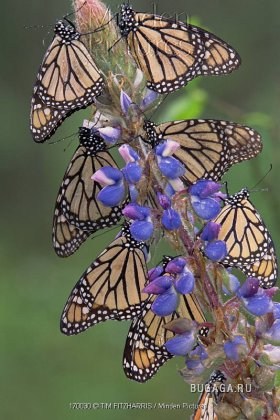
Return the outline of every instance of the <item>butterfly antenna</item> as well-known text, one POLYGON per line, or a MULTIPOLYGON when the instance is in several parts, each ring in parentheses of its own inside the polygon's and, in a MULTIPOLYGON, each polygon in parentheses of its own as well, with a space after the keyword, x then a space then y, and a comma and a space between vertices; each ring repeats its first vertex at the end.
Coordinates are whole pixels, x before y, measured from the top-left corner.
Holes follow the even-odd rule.
POLYGON ((108 52, 112 52, 110 51, 121 41, 123 37, 121 36, 108 50, 108 52))
POLYGON ((167 93, 162 101, 161 101, 153 112, 151 116, 150 117, 151 120, 157 112, 158 110, 161 106, 166 100, 169 95, 169 93, 167 93))
POLYGON ((104 236, 105 234, 110 232, 113 231, 118 228, 118 229, 122 227, 122 225, 115 225, 115 226, 97 235, 92 236, 91 239, 95 239, 99 237, 104 236))
POLYGON ((226 180, 223 184, 225 187, 227 196, 229 196, 230 195, 228 186, 228 182, 226 180))
POLYGON ((65 140, 74 136, 78 135, 78 132, 76 132, 72 134, 61 139, 51 142, 47 143, 49 145, 53 145, 65 140))
POLYGON ((73 138, 64 149, 63 151, 66 152, 67 150, 72 144, 74 140, 73 138))
POLYGON ((253 187, 251 191, 256 189, 257 186, 260 185, 269 174, 272 170, 273 169, 273 165, 271 164, 270 163, 270 167, 266 174, 262 177, 260 181, 258 181, 256 185, 253 187))
POLYGON ((77 13, 84 7, 87 2, 87 0, 85 0, 83 4, 77 9, 74 9, 74 11, 67 14, 62 18, 64 19, 68 22, 74 24, 70 21, 68 21, 68 17, 69 17, 77 13))

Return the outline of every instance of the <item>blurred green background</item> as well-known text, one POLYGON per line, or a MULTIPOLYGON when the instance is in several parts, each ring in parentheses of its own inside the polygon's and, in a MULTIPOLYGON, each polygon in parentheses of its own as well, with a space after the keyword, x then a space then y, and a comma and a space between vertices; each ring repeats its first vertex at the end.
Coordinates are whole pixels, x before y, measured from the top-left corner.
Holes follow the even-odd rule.
MULTIPOLYGON (((0 373, 1 391, 0 418, 5 419, 58 419, 91 418, 102 419, 155 418, 166 420, 189 418, 189 411, 106 411, 74 412, 69 409, 70 402, 177 402, 196 401, 197 395, 189 395, 188 387, 179 376, 177 369, 183 365, 182 359, 173 360, 164 366, 153 380, 143 385, 128 381, 122 371, 122 352, 129 324, 109 322, 98 326, 77 337, 64 337, 59 330, 60 314, 70 291, 84 270, 114 234, 103 235, 97 242, 89 240, 74 256, 66 260, 59 259, 52 250, 51 239, 52 214, 57 191, 66 167, 75 147, 74 143, 64 152, 67 142, 51 145, 36 145, 29 134, 29 109, 33 82, 44 52, 50 40, 49 28, 24 30, 24 25, 51 25, 70 10, 70 2, 66 0, 32 0, 21 2, 2 2, 1 43, 2 66, 1 87, 2 125, 1 146, 1 272, 0 315, 1 329, 1 369, 0 373)), ((253 195, 252 200, 259 209, 272 233, 277 246, 280 241, 279 231, 280 95, 279 23, 280 3, 273 0, 262 1, 248 0, 194 0, 173 2, 160 0, 160 12, 185 12, 199 20, 200 24, 232 44, 239 52, 243 60, 240 70, 228 77, 204 78, 191 84, 188 88, 173 95, 157 115, 158 121, 177 118, 202 117, 228 119, 250 125, 261 132, 264 142, 264 153, 254 161, 237 166, 227 176, 231 193, 245 186, 252 187, 273 164, 274 169, 262 184, 261 188, 269 187, 269 192, 260 192, 253 195)), ((87 111, 83 111, 68 119, 54 137, 59 139, 76 131, 87 111)), ((150 1, 134 1, 135 10, 152 11, 150 1)), ((117 1, 110 1, 111 5, 116 12, 117 1)))

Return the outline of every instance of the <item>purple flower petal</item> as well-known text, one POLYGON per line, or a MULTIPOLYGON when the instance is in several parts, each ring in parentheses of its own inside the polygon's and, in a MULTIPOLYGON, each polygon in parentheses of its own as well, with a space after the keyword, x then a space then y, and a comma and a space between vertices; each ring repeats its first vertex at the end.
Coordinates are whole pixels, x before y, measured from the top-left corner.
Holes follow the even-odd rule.
POLYGON ((149 281, 152 281, 156 279, 156 278, 161 276, 161 275, 164 271, 163 267, 162 266, 158 266, 154 268, 152 268, 152 269, 148 271, 148 275, 149 281))
POLYGON ((150 209, 147 207, 140 206, 137 204, 128 204, 123 210, 122 212, 124 216, 130 219, 135 220, 142 221, 149 217, 150 215, 150 209))
POLYGON ((139 196, 139 193, 136 187, 135 186, 135 185, 130 184, 129 187, 130 198, 132 203, 136 203, 137 200, 139 196))
POLYGON ((227 254, 227 250, 226 243, 223 241, 212 241, 214 242, 209 242, 206 246, 204 250, 205 255, 211 260, 215 262, 217 262, 221 261, 225 258, 227 254))
POLYGON ((221 229, 221 225, 214 222, 208 222, 206 226, 204 228, 201 235, 201 239, 204 241, 212 241, 218 238, 219 233, 221 229))
POLYGON ((166 292, 170 289, 173 283, 172 278, 171 276, 162 276, 157 278, 151 282, 143 289, 143 293, 158 295, 160 295, 166 292))
POLYGON ((181 257, 176 257, 178 258, 175 258, 167 264, 165 271, 171 274, 181 274, 183 271, 186 265, 186 261, 185 259, 181 257))
POLYGON ((127 114, 130 107, 132 103, 133 103, 131 98, 123 91, 121 91, 120 100, 121 107, 123 114, 127 114))
POLYGON ((273 305, 273 314, 275 319, 280 319, 280 303, 276 302, 274 302, 273 305))
POLYGON ((164 176, 170 179, 175 179, 179 178, 185 174, 186 170, 184 166, 180 161, 175 158, 171 156, 167 157, 159 157, 158 160, 158 165, 160 170, 164 176))
POLYGON ((193 331, 191 332, 185 333, 181 335, 178 335, 173 338, 172 338, 165 343, 165 346, 168 351, 173 355, 178 356, 184 356, 194 347, 195 343, 195 335, 193 331))
POLYGON ((151 308, 153 312, 157 315, 162 317, 164 316, 171 315, 176 309, 178 305, 178 296, 173 286, 170 290, 163 294, 158 296, 153 303, 151 308))
POLYGON ((120 138, 121 134, 121 130, 120 128, 108 127, 101 127, 103 128, 99 128, 98 131, 102 138, 107 142, 111 144, 115 144, 120 138))
POLYGON ((243 337, 241 336, 237 336, 231 341, 227 341, 224 345, 224 350, 226 355, 228 359, 232 360, 237 361, 240 359, 240 349, 241 351, 243 346, 244 348, 246 345, 246 343, 243 337))
POLYGON ((143 170, 142 169, 137 163, 128 163, 124 169, 123 168, 123 173, 125 177, 127 182, 131 184, 137 184, 140 180, 141 179, 143 170))
POLYGON ((214 219, 220 213, 221 209, 220 203, 216 200, 212 198, 200 199, 194 196, 191 196, 191 202, 194 209, 196 213, 201 219, 208 220, 214 219))
POLYGON ((180 148, 180 144, 172 140, 167 140, 162 142, 156 147, 155 152, 157 156, 165 158, 168 157, 172 156, 175 152, 177 150, 180 148))
POLYGON ((130 146, 127 144, 125 144, 120 147, 119 148, 118 150, 120 154, 126 163, 130 163, 137 162, 140 158, 136 151, 130 146))
POLYGON ((160 206, 164 209, 165 209, 165 210, 170 208, 171 206, 171 201, 169 197, 163 194, 159 193, 157 195, 159 202, 160 206))
POLYGON ((261 316, 267 314, 265 313, 273 312, 273 304, 271 300, 266 294, 261 291, 259 291, 259 292, 251 297, 247 298, 242 298, 242 300, 247 311, 256 316, 261 316))
POLYGON ((175 288, 177 291, 179 293, 183 295, 188 294, 193 292, 195 283, 195 279, 193 273, 189 271, 187 271, 187 272, 181 275, 175 282, 175 288))
POLYGON ((148 88, 145 96, 141 104, 140 108, 143 110, 144 110, 156 101, 159 95, 156 92, 149 89, 148 88))
POLYGON ((180 216, 176 211, 171 208, 167 210, 164 210, 162 218, 162 223, 165 228, 166 229, 171 231, 174 230, 179 229, 179 228, 181 225, 182 224, 180 216))
POLYGON ((280 319, 276 319, 272 326, 271 327, 264 335, 265 338, 275 341, 280 341, 280 319))
POLYGON ((121 171, 119 169, 108 166, 102 168, 97 171, 92 175, 91 179, 102 185, 114 185, 118 183, 122 180, 123 180, 123 175, 121 171))
POLYGON ((240 297, 247 298, 251 297, 257 293, 259 288, 259 280, 255 278, 249 277, 243 284, 239 289, 236 294, 240 297))
POLYGON ((205 198, 209 197, 214 194, 221 190, 221 184, 208 180, 203 179, 201 180, 200 180, 189 188, 189 193, 194 196, 196 196, 202 199, 205 198))
POLYGON ((137 241, 147 241, 152 236, 153 232, 153 227, 154 229, 152 222, 148 221, 134 221, 130 227, 130 232, 133 238, 137 241))
POLYGON ((122 202, 124 201, 125 195, 125 187, 123 183, 119 183, 118 185, 108 186, 104 188, 98 193, 97 198, 104 206, 109 207, 113 207, 117 206, 122 202))

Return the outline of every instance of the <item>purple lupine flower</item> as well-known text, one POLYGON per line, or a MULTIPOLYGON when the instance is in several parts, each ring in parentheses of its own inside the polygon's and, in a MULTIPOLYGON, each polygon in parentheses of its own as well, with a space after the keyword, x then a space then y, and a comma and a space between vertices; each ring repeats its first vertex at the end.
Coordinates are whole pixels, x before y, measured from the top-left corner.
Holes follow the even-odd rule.
POLYGON ((246 343, 243 337, 241 336, 237 336, 232 340, 228 340, 224 345, 224 350, 226 355, 228 359, 236 361, 238 361, 246 348, 246 343))
POLYGON ((131 98, 129 97, 127 93, 122 90, 120 96, 120 102, 122 111, 124 115, 127 115, 128 112, 130 107, 132 104, 133 103, 131 98))
POLYGON ((246 279, 246 280, 243 284, 238 290, 237 292, 237 296, 245 298, 249 298, 253 296, 258 292, 259 288, 259 280, 255 278, 251 277, 250 277, 246 279))
POLYGON ((221 261, 226 257, 227 253, 227 247, 225 242, 223 241, 218 240, 210 242, 209 242, 204 249, 204 252, 207 257, 211 260, 215 262, 217 262, 221 261))
POLYGON ((135 220, 142 221, 148 218, 149 217, 151 212, 149 208, 147 207, 141 206, 137 204, 128 204, 123 210, 122 212, 124 216, 132 220, 135 220))
POLYGON ((220 214, 221 208, 220 203, 215 199, 210 197, 208 198, 202 199, 197 196, 195 196, 191 195, 191 201, 193 208, 196 213, 201 219, 206 220, 206 221, 211 220, 218 216, 219 212, 220 214))
POLYGON ((167 275, 162 276, 158 277, 152 281, 143 289, 143 293, 158 295, 163 294, 168 291, 172 287, 173 281, 172 282, 172 277, 167 275))
POLYGON ((164 270, 162 266, 158 266, 154 268, 153 268, 148 271, 148 277, 150 282, 156 279, 156 278, 161 276, 161 275, 164 271, 164 270))
POLYGON ((226 295, 230 295, 235 294, 240 287, 240 283, 237 277, 230 273, 228 275, 228 280, 226 284, 227 285, 223 284, 223 290, 226 295))
POLYGON ((157 315, 162 317, 165 316, 171 315, 176 309, 178 305, 179 300, 176 291, 172 285, 166 292, 158 296, 157 297, 153 303, 151 308, 153 312, 157 315))
POLYGON ((184 273, 179 276, 176 280, 174 284, 175 288, 178 293, 183 295, 188 294, 193 292, 195 284, 195 280, 194 276, 192 272, 188 270, 185 270, 184 273))
POLYGON ((146 241, 152 237, 154 227, 152 221, 147 219, 148 220, 140 221, 136 221, 131 224, 130 228, 130 232, 133 238, 138 241, 146 241))
POLYGON ((158 157, 167 158, 165 157, 170 157, 180 148, 180 144, 178 142, 171 140, 164 140, 166 141, 162 141, 158 146, 156 146, 155 152, 158 157))
POLYGON ((132 203, 136 203, 139 196, 139 193, 137 189, 134 184, 129 184, 129 190, 130 198, 132 203))
POLYGON ((170 198, 166 195, 159 193, 157 195, 160 206, 165 210, 169 209, 171 206, 171 202, 170 198))
POLYGON ((186 265, 186 261, 184 258, 180 257, 177 257, 173 259, 167 264, 165 271, 168 273, 173 274, 180 274, 183 272, 186 265))
POLYGON ((101 137, 108 143, 114 145, 120 139, 121 135, 121 128, 117 127, 102 127, 98 129, 98 131, 101 137))
POLYGON ((110 166, 105 166, 97 171, 92 175, 91 179, 102 185, 107 186, 112 185, 116 185, 118 182, 123 181, 123 176, 122 172, 118 169, 110 166))
POLYGON ((97 171, 91 178, 95 181, 101 184, 106 186, 98 193, 97 198, 103 205, 109 207, 113 207, 117 206, 124 201, 126 190, 124 183, 123 173, 116 168, 114 168, 107 166, 97 171))
POLYGON ((266 344, 263 348, 262 355, 263 355, 267 356, 271 364, 275 364, 278 365, 278 369, 280 369, 279 364, 280 366, 280 347, 278 346, 274 346, 270 344, 266 344))
POLYGON ((176 356, 186 356, 193 348, 195 344, 196 339, 194 331, 190 331, 176 336, 167 341, 165 344, 166 349, 173 355, 176 356))
POLYGON ((138 183, 140 180, 142 176, 143 170, 141 166, 137 163, 128 163, 124 169, 123 168, 123 173, 127 182, 130 184, 134 185, 138 183))
POLYGON ((189 193, 194 196, 196 196, 202 199, 210 197, 219 192, 222 186, 220 184, 210 180, 203 179, 198 181, 193 185, 189 188, 189 193))
POLYGON ((132 163, 136 162, 140 160, 140 158, 138 154, 132 147, 127 144, 123 144, 118 150, 120 154, 126 163, 132 163))
POLYGON ((158 157, 158 166, 161 172, 166 178, 171 179, 177 179, 184 175, 186 171, 186 170, 183 164, 175 158, 171 156, 167 156, 169 157, 158 157))
POLYGON ((174 210, 175 209, 169 208, 171 209, 164 210, 163 215, 161 220, 164 227, 166 229, 170 231, 176 230, 179 229, 182 224, 182 222, 179 213, 174 210))
POLYGON ((241 300, 246 310, 252 314, 256 316, 262 316, 270 312, 273 312, 273 303, 270 297, 260 288, 256 293, 248 297, 242 297, 241 295, 241 300))
POLYGON ((217 194, 221 187, 221 185, 212 181, 206 180, 200 180, 189 188, 189 192, 191 196, 191 202, 194 209, 197 215, 202 219, 207 220, 211 220, 215 218, 219 214, 221 210, 221 206, 220 199, 216 197, 217 194))
POLYGON ((217 239, 220 231, 221 229, 221 225, 214 222, 208 222, 204 228, 200 237, 201 237, 202 240, 207 242, 212 241, 217 239))
POLYGON ((276 319, 273 323, 272 325, 263 335, 264 338, 271 341, 276 342, 279 344, 280 344, 280 319, 276 319))
POLYGON ((155 102, 158 98, 159 94, 153 90, 147 89, 146 94, 140 106, 141 109, 144 110, 146 109, 155 102))

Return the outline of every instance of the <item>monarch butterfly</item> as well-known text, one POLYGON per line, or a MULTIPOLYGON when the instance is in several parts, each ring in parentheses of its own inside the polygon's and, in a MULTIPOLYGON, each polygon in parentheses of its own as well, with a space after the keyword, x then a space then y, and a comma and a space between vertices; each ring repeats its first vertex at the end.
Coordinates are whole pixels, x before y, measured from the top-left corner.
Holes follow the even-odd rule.
POLYGON ((104 166, 118 167, 110 153, 106 149, 106 145, 102 138, 98 135, 93 133, 91 129, 82 126, 79 130, 79 140, 80 144, 71 160, 70 164, 67 169, 57 199, 53 227, 53 242, 54 248, 58 255, 63 257, 68 256, 75 252, 81 244, 86 238, 97 230, 115 225, 122 218, 122 209, 125 203, 121 206, 111 208, 103 206, 96 198, 102 187, 101 185, 91 179, 92 174, 104 166))
POLYGON ((227 246, 228 254, 223 261, 223 265, 237 267, 247 275, 255 277, 260 280, 260 286, 264 288, 269 288, 273 287, 277 279, 278 273, 277 261, 273 241, 261 217, 253 205, 249 200, 250 194, 246 187, 239 192, 228 197, 225 201, 225 205, 217 217, 214 222, 220 224, 221 228, 218 239, 225 241, 227 246))
MULTIPOLYGON (((199 323, 205 322, 205 318, 199 303, 194 294, 181 296, 177 311, 171 315, 164 317, 160 317, 154 314, 151 308, 155 295, 148 299, 141 315, 134 319, 128 333, 124 351, 123 362, 124 372, 128 378, 140 382, 145 382, 152 378, 163 364, 173 357, 167 350, 164 345, 167 340, 173 337, 173 333, 164 328, 164 325, 178 318, 186 318, 195 320, 199 323)), ((208 331, 203 328, 203 335, 207 335, 208 331)))
POLYGON ((262 143, 260 135, 255 131, 249 127, 226 121, 212 120, 184 120, 164 123, 156 126, 153 122, 146 121, 143 128, 149 144, 154 147, 163 140, 171 139, 177 141, 181 146, 173 155, 186 166, 186 172, 183 178, 188 184, 193 183, 202 178, 211 179, 217 182, 232 165, 252 158, 258 155, 262 149, 262 143))
POLYGON ((99 256, 86 271, 73 289, 64 309, 61 319, 61 330, 64 334, 69 335, 77 334, 96 324, 110 319, 115 320, 126 320, 134 318, 141 313, 147 295, 142 293, 147 280, 146 251, 144 243, 133 240, 130 233, 129 223, 125 223, 122 228, 120 235, 99 256))
POLYGON ((69 21, 65 19, 70 24, 68 25, 62 20, 58 21, 54 28, 55 36, 45 55, 37 76, 31 106, 31 130, 33 137, 36 142, 43 142, 52 136, 63 120, 74 112, 92 103, 96 97, 100 95, 104 86, 104 82, 100 72, 80 38, 82 35, 76 31, 75 26, 69 21))
POLYGON ((226 379, 224 375, 221 371, 218 370, 213 372, 209 380, 206 384, 205 389, 200 398, 198 403, 198 407, 194 414, 192 418, 194 420, 218 420, 218 416, 215 413, 214 406, 218 403, 221 398, 222 392, 220 388, 224 383, 226 379))
POLYGON ((172 92, 184 86, 195 77, 202 75, 219 75, 229 73, 238 68, 241 62, 237 52, 230 46, 214 35, 198 27, 151 14, 139 13, 135 12, 130 5, 124 3, 121 7, 119 26, 122 36, 126 37, 129 48, 138 66, 144 73, 148 81, 147 87, 161 94, 172 92))

